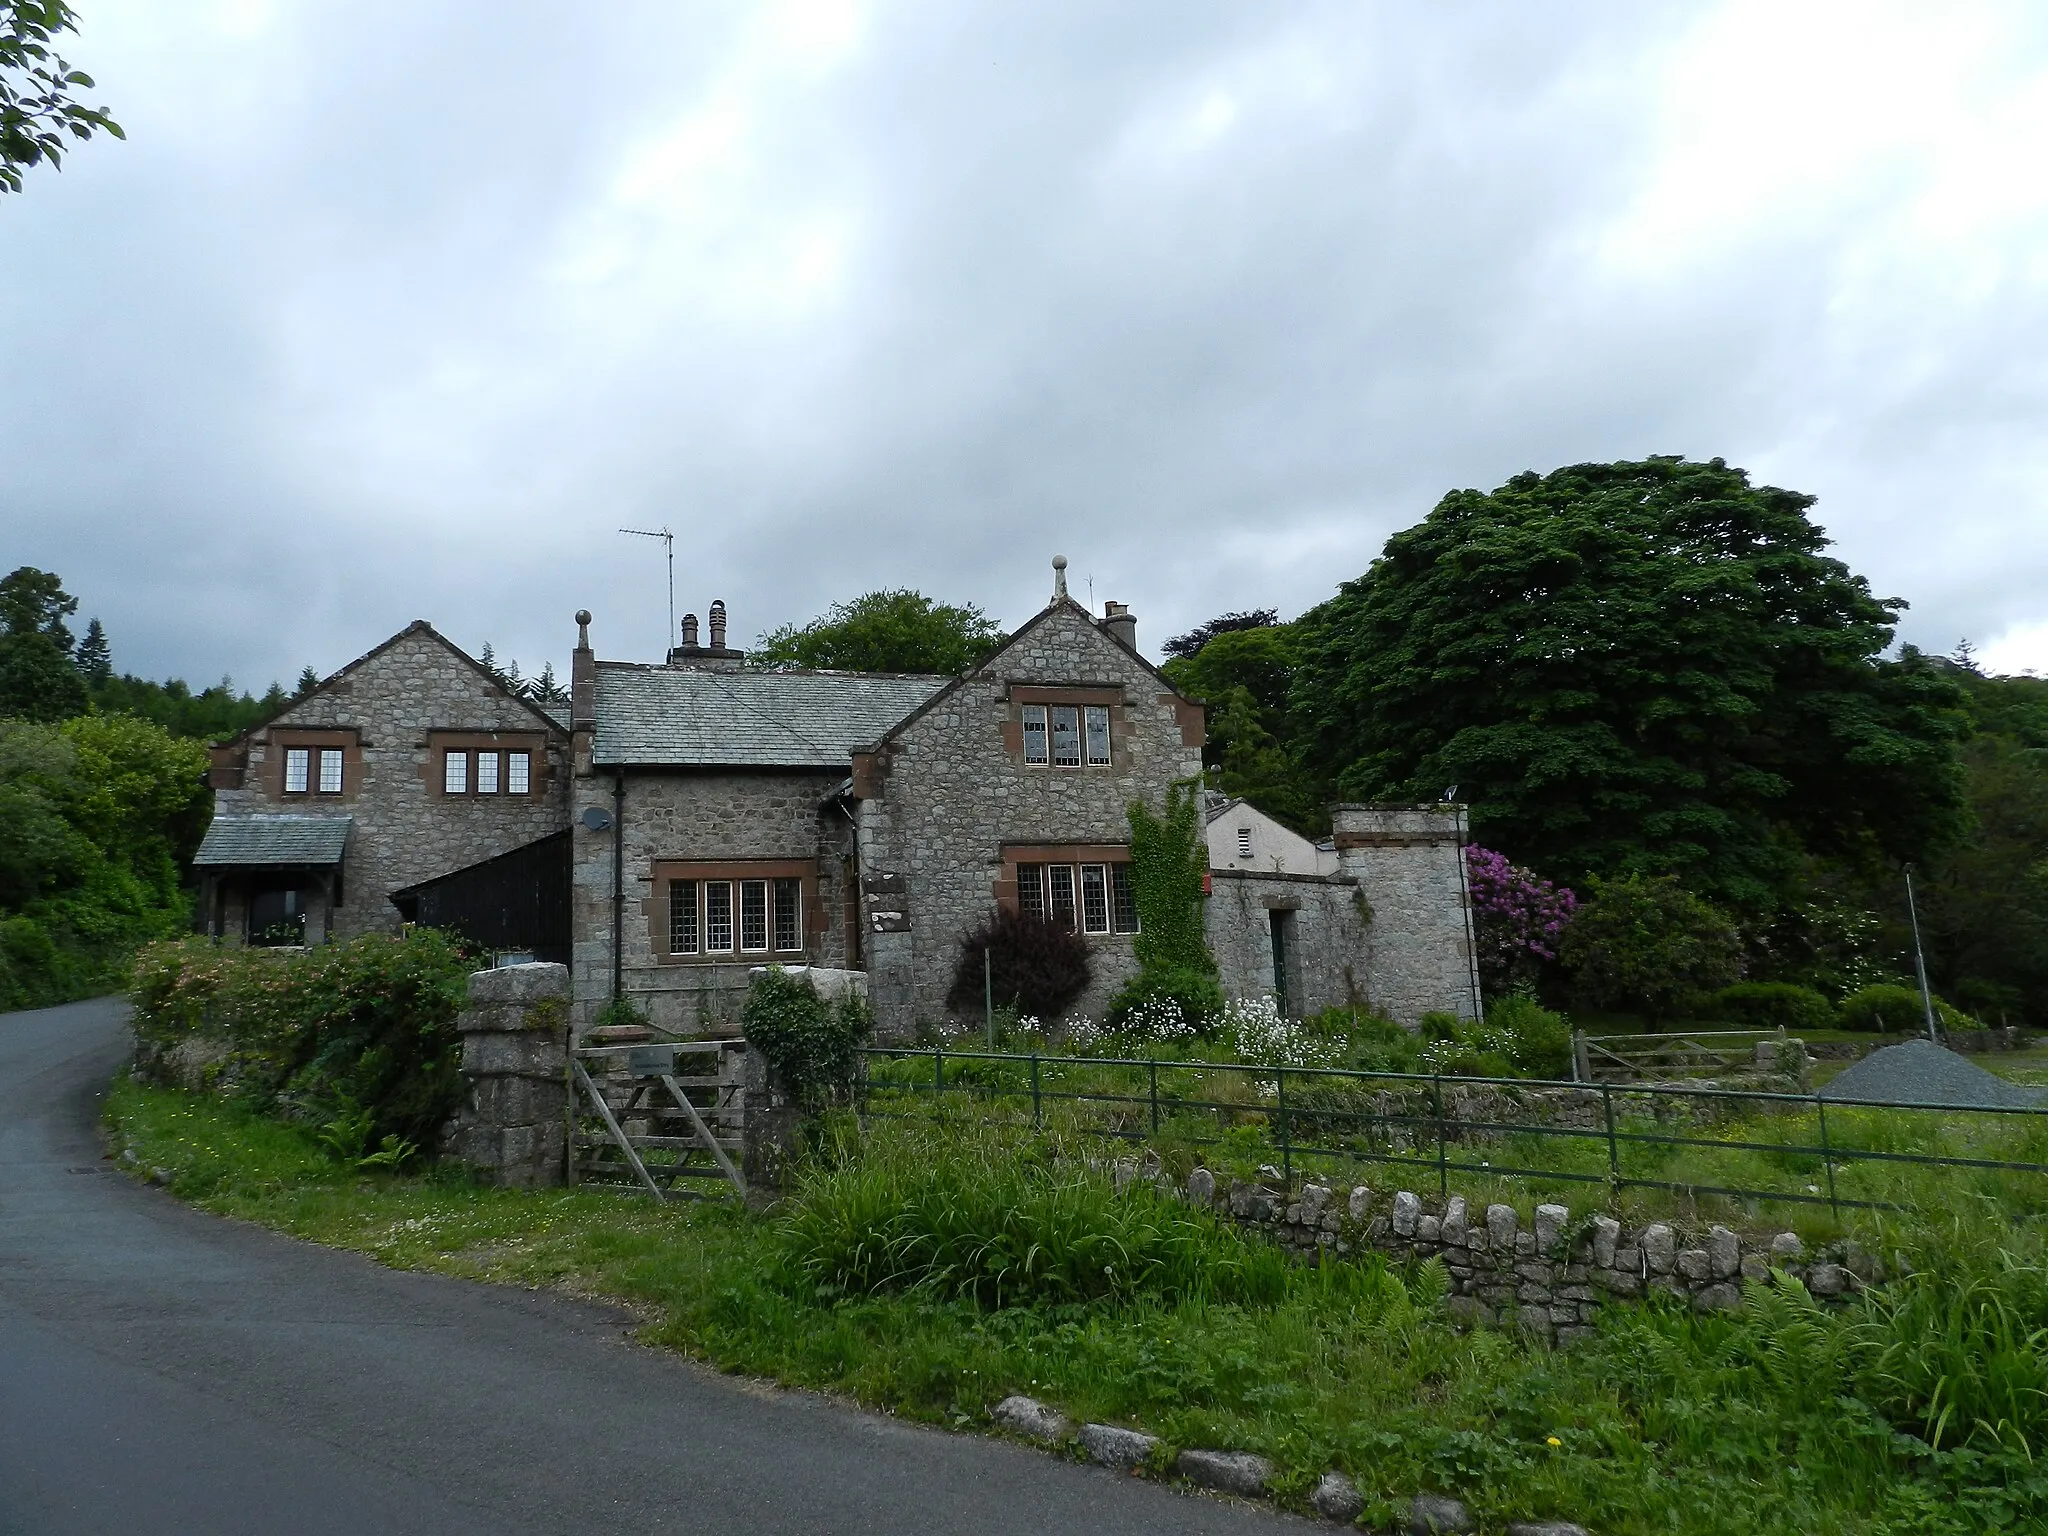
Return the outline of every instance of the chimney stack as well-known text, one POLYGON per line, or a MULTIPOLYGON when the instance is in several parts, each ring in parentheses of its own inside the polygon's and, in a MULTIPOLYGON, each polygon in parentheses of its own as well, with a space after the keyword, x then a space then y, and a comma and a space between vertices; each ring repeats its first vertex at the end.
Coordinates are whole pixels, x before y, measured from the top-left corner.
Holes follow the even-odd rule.
POLYGON ((743 652, 728 649, 726 645, 727 617, 723 600, 715 600, 708 611, 709 645, 700 645, 698 620, 696 614, 686 614, 681 621, 681 643, 668 652, 668 665, 703 670, 736 670, 744 660, 743 652))
POLYGON ((1137 621, 1127 605, 1114 601, 1106 601, 1102 626, 1110 635, 1135 652, 1136 648, 1137 621))

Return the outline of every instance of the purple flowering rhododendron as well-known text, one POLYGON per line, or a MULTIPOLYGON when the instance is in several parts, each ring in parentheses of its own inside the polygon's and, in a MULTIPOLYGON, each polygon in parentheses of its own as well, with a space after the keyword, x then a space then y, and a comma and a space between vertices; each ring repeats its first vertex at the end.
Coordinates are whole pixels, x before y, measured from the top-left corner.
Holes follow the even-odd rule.
POLYGON ((1476 845, 1468 845, 1465 852, 1480 971, 1489 991, 1504 991, 1532 983, 1544 964, 1555 961, 1563 930, 1569 925, 1578 904, 1573 892, 1510 862, 1504 854, 1476 845))

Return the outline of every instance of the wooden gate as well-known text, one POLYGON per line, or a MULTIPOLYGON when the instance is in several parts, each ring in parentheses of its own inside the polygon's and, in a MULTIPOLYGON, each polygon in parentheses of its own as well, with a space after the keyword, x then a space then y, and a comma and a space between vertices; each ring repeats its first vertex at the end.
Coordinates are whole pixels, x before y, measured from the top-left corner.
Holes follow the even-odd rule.
POLYGON ((1575 1034, 1573 1063, 1575 1080, 1591 1083, 1631 1083, 1721 1076, 1753 1067, 1759 1041, 1785 1038, 1784 1030, 1716 1031, 1636 1035, 1591 1036, 1575 1034))
POLYGON ((743 1042, 731 1040, 585 1045, 569 1053, 569 1182, 644 1188, 659 1200, 676 1193, 700 1195, 733 1191, 744 1197, 747 1187, 733 1157, 741 1151, 743 1042), (684 1180, 724 1180, 708 1189, 681 1187, 684 1180))

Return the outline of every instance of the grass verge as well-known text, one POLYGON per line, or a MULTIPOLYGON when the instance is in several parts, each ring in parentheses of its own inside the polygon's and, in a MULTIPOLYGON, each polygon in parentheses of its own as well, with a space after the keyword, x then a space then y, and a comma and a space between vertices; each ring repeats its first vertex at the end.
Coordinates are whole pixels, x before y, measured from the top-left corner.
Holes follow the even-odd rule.
MULTIPOLYGON (((1742 1316, 1705 1318, 1662 1305, 1611 1309, 1595 1342, 1559 1355, 1494 1332, 1459 1333, 1442 1320, 1440 1271, 1394 1272, 1375 1262, 1276 1271, 1259 1263, 1225 1284, 1200 1280, 1242 1261, 1244 1240, 1226 1230, 1169 1227, 1098 1184, 1058 1191, 973 1147, 957 1163, 840 1141, 779 1219, 590 1192, 499 1192, 444 1174, 365 1173, 332 1157, 304 1134, 222 1101, 119 1082, 108 1099, 114 1140, 193 1204, 413 1269, 611 1297, 640 1309, 645 1339, 737 1372, 830 1391, 935 1424, 978 1428, 1001 1396, 1026 1391, 1077 1417, 1140 1425, 1169 1445, 1257 1450, 1279 1464, 1281 1500, 1298 1504, 1322 1470, 1347 1470, 1372 1500, 1363 1524, 1384 1529, 1408 1494, 1429 1489, 1465 1498, 1488 1530, 1512 1520, 1573 1519, 1604 1535, 1749 1532, 1890 1536, 2040 1529, 2048 1517, 2048 1480, 2027 1432, 2040 1421, 2038 1347, 1988 1347, 1965 1329, 1943 1344, 1961 1364, 1884 1354, 1881 1317, 1824 1314, 1799 1294, 1759 1288, 1742 1316), (2013 1436, 1975 1432, 1982 1413, 1956 1415, 1950 1374, 2002 1361, 2013 1436), (1021 1283, 988 1284, 991 1264, 1009 1274, 1024 1251, 992 1211, 1040 1199, 1059 1252, 1025 1265, 1021 1283), (1148 1245, 1151 1267, 1129 1284, 1082 1282, 1107 1222, 1124 1245, 1148 1245), (1932 1426, 1944 1394, 1954 1423, 1932 1426)), ((2037 1233, 2007 1242, 2035 1256, 1990 1278, 1992 1326, 2023 1326, 2040 1308, 2037 1233)))

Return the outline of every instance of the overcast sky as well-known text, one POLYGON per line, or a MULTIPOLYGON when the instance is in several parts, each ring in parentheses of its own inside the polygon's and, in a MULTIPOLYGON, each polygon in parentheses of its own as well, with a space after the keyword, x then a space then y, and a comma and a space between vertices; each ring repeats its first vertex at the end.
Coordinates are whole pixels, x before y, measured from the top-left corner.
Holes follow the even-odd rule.
POLYGON ((577 607, 592 608, 601 656, 657 659, 667 616, 659 546, 616 529, 673 527, 679 613, 727 599, 737 642, 873 587, 907 585, 1020 622, 1046 600, 1054 551, 1070 556, 1076 596, 1132 604, 1143 649, 1224 609, 1313 605, 1454 487, 1492 487, 1520 470, 1659 453, 1720 457, 1810 494, 1843 559, 1911 607, 1902 637, 1944 652, 1967 636, 2000 668, 2048 667, 2048 8, 1993 4, 1196 4, 526 3, 522 0, 78 0, 83 33, 65 46, 125 127, 0 202, 0 565, 52 568, 107 626, 122 670, 261 685, 339 666, 416 617, 523 666, 566 665, 577 607))

